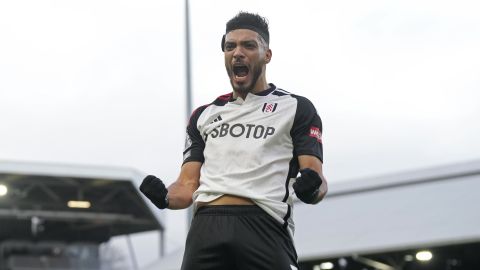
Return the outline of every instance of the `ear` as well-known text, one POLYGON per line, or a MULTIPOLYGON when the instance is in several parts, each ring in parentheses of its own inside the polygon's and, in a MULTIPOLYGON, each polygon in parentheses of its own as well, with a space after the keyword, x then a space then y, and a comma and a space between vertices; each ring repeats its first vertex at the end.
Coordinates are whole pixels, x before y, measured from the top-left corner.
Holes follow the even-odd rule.
POLYGON ((272 50, 270 49, 268 49, 265 54, 265 63, 269 63, 271 61, 272 55, 272 50))
POLYGON ((226 36, 225 33, 222 37, 221 44, 221 48, 223 53, 225 50, 225 40, 226 36))

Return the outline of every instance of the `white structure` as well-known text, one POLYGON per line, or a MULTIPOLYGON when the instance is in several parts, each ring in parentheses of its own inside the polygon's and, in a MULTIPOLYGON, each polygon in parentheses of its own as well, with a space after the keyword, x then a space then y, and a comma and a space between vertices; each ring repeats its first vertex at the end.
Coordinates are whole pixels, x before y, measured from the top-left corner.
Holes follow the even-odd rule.
POLYGON ((480 161, 440 167, 382 177, 335 184, 332 184, 327 199, 318 206, 298 205, 295 209, 297 228, 295 236, 300 260, 344 256, 356 253, 362 254, 421 247, 435 246, 480 241, 480 197, 477 193, 480 189, 480 161))
MULTIPOLYGON (((396 257, 412 256, 406 252, 426 248, 441 248, 456 245, 461 249, 473 249, 468 245, 475 244, 473 253, 477 253, 480 240, 480 197, 477 192, 480 188, 480 160, 464 163, 438 167, 363 180, 333 184, 326 200, 318 206, 298 205, 295 209, 297 228, 295 236, 300 261, 320 261, 327 258, 351 257, 359 263, 358 256, 375 254, 396 253, 396 257)), ((437 259, 438 267, 444 268, 447 260, 451 260, 453 265, 462 260, 465 268, 445 268, 449 269, 469 269, 479 266, 476 258, 470 257, 457 258, 453 251, 448 251, 450 258, 437 259)), ((383 265, 376 265, 375 261, 363 260, 362 263, 378 269, 403 269, 404 262, 397 259, 393 268, 383 265)))

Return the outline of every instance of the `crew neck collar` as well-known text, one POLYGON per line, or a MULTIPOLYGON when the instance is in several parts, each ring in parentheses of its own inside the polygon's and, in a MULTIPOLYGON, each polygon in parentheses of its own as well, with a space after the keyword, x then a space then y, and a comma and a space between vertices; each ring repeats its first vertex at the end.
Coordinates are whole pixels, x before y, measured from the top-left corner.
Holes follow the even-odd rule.
MULTIPOLYGON (((276 88, 276 87, 273 83, 269 83, 268 86, 270 87, 265 90, 261 91, 257 93, 249 93, 248 92, 247 97, 250 95, 257 96, 266 96, 273 92, 276 88)), ((234 98, 232 92, 232 94, 229 101, 232 102, 234 102, 238 100, 244 100, 240 97, 234 98)))
POLYGON ((267 88, 267 89, 257 93, 254 93, 254 95, 259 96, 266 96, 275 90, 276 86, 274 84, 270 83, 268 84, 269 88, 267 88))

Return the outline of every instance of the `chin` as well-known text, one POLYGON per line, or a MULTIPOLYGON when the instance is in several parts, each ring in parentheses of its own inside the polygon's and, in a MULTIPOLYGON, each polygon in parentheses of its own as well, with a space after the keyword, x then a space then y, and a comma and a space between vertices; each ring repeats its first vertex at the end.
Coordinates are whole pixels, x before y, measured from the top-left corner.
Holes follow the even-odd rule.
POLYGON ((252 86, 251 84, 244 84, 240 85, 238 84, 232 83, 232 86, 235 91, 242 94, 249 94, 247 93, 251 92, 252 86))

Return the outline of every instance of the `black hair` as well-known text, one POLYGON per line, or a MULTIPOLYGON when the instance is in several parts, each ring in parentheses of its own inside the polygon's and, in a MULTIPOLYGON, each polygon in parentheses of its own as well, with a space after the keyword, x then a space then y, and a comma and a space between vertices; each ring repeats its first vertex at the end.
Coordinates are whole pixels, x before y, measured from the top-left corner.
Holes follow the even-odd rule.
POLYGON ((236 16, 229 20, 226 24, 226 29, 225 34, 222 39, 222 52, 224 49, 225 35, 229 32, 238 29, 248 29, 256 32, 263 38, 267 45, 269 44, 269 35, 268 22, 266 18, 261 16, 257 14, 240 11, 236 16))

